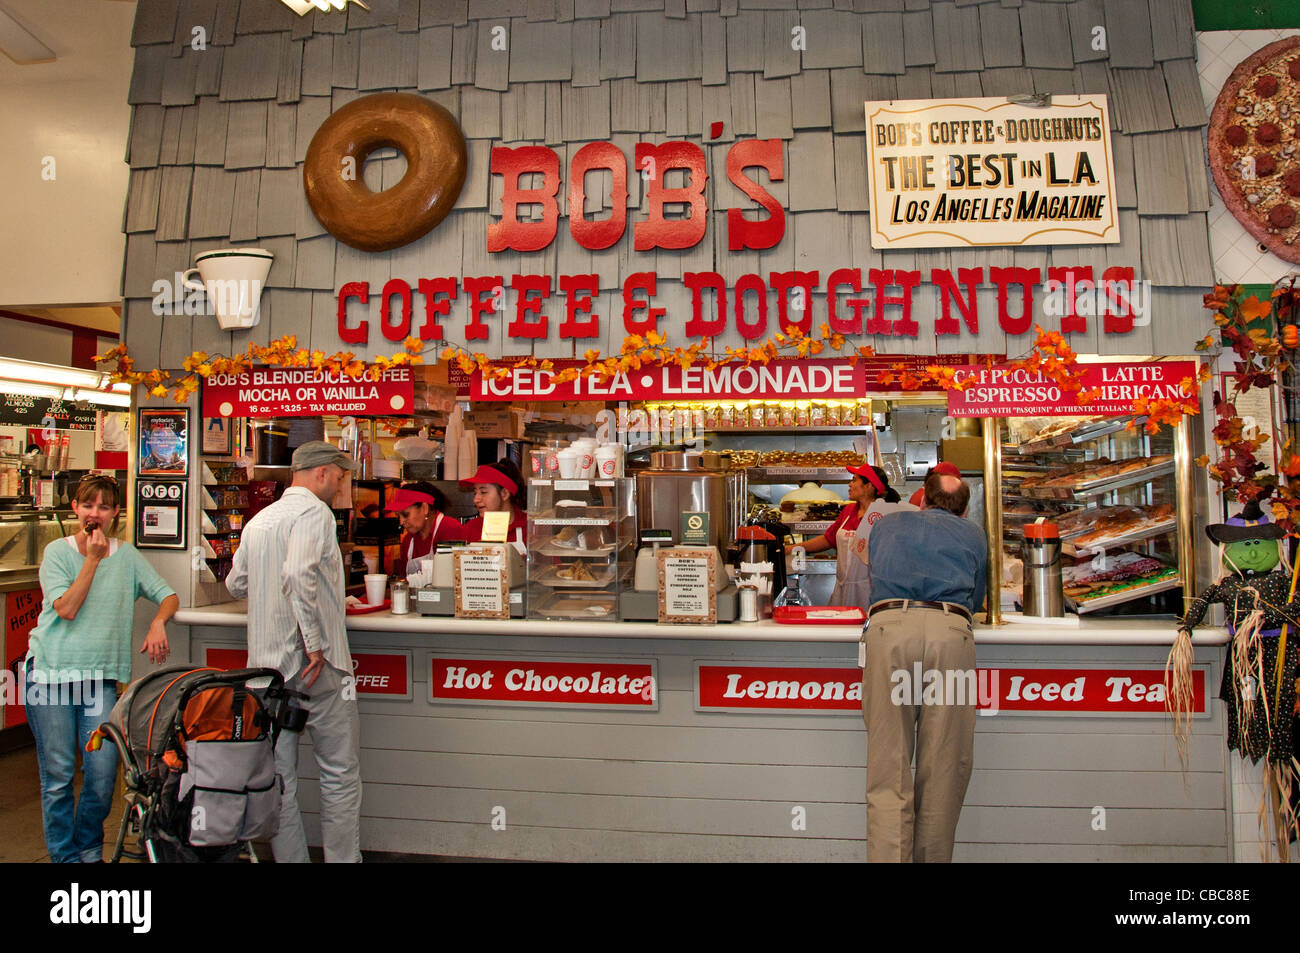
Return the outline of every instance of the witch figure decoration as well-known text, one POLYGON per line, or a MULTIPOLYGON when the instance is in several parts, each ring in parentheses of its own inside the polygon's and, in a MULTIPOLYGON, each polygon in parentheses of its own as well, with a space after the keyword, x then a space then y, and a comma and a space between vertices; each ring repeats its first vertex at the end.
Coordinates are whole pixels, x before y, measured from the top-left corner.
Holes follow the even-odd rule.
MULTIPOLYGON (((1166 667, 1167 703, 1173 715, 1180 755, 1186 768, 1192 701, 1192 629, 1201 623, 1210 604, 1223 604, 1230 636, 1220 692, 1226 708, 1227 746, 1255 764, 1264 758, 1266 797, 1278 833, 1277 844, 1281 857, 1286 858, 1289 842, 1300 834, 1295 806, 1300 770, 1296 749, 1297 645, 1300 641, 1300 600, 1296 602, 1283 542, 1284 533, 1252 500, 1239 515, 1205 529, 1210 539, 1220 547, 1220 578, 1192 602, 1181 624, 1166 667)), ((1260 821, 1264 827, 1265 805, 1260 806, 1260 821)))

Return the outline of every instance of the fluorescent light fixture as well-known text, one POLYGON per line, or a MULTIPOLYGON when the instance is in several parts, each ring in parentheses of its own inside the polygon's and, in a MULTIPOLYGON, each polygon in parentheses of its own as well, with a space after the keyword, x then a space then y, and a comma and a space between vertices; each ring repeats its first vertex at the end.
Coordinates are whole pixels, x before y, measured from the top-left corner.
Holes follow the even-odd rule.
POLYGON ((0 6, 0 50, 16 64, 26 65, 56 61, 56 54, 16 20, 8 11, 0 6))
MULTIPOLYGON (((87 388, 97 390, 106 383, 109 375, 95 370, 76 368, 10 359, 0 359, 0 378, 87 388)), ((130 385, 124 384, 113 385, 113 391, 130 394, 130 385)))
POLYGON ((78 388, 72 391, 72 399, 99 405, 123 408, 129 408, 131 404, 131 398, 129 394, 125 394, 82 389, 78 388))
POLYGON ((63 388, 47 384, 42 384, 25 381, 0 380, 0 393, 55 399, 63 398, 64 394, 63 388))

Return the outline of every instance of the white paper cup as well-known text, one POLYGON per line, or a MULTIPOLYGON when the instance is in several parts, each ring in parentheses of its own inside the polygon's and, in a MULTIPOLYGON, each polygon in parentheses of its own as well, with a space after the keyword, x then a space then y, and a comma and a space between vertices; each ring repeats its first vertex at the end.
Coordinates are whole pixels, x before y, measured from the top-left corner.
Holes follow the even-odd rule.
POLYGON ((375 574, 365 574, 364 579, 366 589, 368 605, 378 605, 384 601, 388 578, 386 574, 377 573, 375 574))
POLYGON ((556 453, 558 462, 560 479, 572 479, 577 478, 582 456, 581 450, 567 448, 556 453))
POLYGON ((598 479, 610 479, 622 476, 622 448, 617 445, 606 445, 598 448, 595 452, 595 460, 598 479))

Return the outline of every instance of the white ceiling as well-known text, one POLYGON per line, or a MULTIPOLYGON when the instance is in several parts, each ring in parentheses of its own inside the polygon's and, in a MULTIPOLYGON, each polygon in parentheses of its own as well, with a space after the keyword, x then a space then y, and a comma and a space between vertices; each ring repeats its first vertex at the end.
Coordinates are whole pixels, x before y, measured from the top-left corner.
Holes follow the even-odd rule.
POLYGON ((0 0, 0 5, 19 23, 56 54, 56 62, 20 66, 0 54, 0 85, 7 86, 54 83, 102 75, 105 68, 119 69, 124 52, 114 44, 105 43, 105 37, 129 37, 135 10, 134 0, 0 0))

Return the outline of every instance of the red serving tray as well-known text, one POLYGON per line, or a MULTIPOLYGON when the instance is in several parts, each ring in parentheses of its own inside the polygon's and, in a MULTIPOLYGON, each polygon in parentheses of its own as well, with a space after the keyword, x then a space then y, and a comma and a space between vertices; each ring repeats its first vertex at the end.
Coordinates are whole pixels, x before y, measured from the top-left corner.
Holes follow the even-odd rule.
POLYGON ((866 620, 866 615, 860 607, 844 606, 780 606, 773 609, 773 620, 778 623, 792 625, 862 625, 866 620), (844 613, 839 617, 820 617, 816 614, 828 612, 844 613))
POLYGON ((359 615, 371 613, 390 608, 390 600, 386 599, 382 603, 375 605, 370 605, 364 604, 357 606, 348 606, 345 611, 347 615, 359 615))

